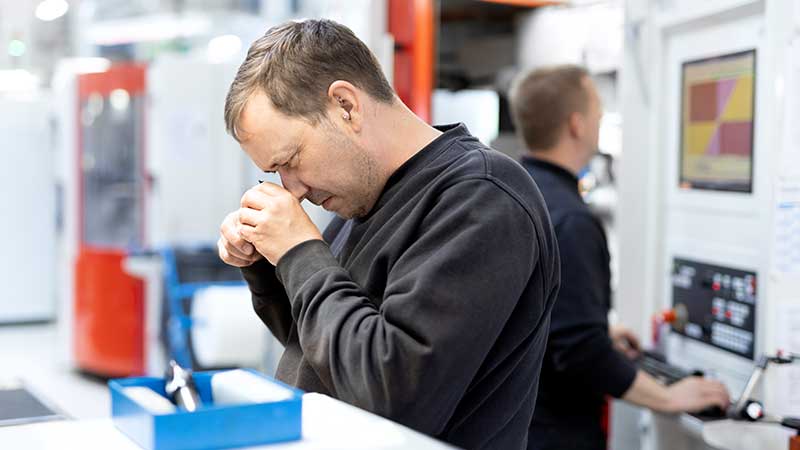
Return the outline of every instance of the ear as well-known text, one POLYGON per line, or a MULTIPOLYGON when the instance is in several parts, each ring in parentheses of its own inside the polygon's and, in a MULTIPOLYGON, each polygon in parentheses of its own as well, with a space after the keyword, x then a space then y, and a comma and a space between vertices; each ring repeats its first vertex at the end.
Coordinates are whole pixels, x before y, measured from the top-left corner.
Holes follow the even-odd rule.
POLYGON ((363 93, 351 83, 343 80, 337 80, 330 84, 328 91, 328 96, 332 107, 328 110, 332 114, 331 118, 334 123, 342 123, 356 132, 360 132, 363 125, 364 114, 364 105, 362 99, 363 93))
POLYGON ((574 112, 569 115, 569 118, 567 124, 567 130, 570 136, 575 139, 582 139, 586 131, 586 119, 583 114, 578 112, 574 112))

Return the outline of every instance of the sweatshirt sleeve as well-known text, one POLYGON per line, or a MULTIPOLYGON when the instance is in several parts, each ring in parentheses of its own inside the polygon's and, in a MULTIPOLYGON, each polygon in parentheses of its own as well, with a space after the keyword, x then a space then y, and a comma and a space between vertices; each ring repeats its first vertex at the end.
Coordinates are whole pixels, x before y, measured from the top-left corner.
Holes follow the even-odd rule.
MULTIPOLYGON (((535 226, 531 217, 517 200, 491 181, 484 179, 462 180, 444 190, 425 218, 412 245, 398 258, 388 273, 386 290, 378 308, 331 253, 327 244, 318 240, 305 242, 292 249, 279 261, 277 271, 287 291, 304 355, 319 376, 339 399, 433 435, 442 431, 517 304, 537 263, 538 252, 535 226)), ((540 319, 545 313, 545 301, 543 297, 540 301, 540 319)))
POLYGON ((262 259, 247 267, 241 269, 244 278, 248 285, 252 295, 252 303, 255 312, 262 321, 285 347, 292 324, 290 305, 284 288, 277 278, 275 267, 266 260, 262 259))
POLYGON ((588 386, 591 390, 600 394, 621 397, 633 383, 637 371, 632 362, 615 350, 609 336, 607 314, 609 305, 610 287, 609 260, 605 236, 600 224, 588 214, 575 214, 565 217, 558 227, 557 232, 561 261, 561 288, 552 312, 547 355, 555 371, 563 380, 588 386))

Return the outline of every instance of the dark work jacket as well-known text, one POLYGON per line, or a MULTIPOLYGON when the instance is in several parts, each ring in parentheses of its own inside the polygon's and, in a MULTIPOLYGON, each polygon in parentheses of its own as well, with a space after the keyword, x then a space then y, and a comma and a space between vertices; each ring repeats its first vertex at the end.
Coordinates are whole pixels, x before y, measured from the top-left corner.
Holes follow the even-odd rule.
POLYGON ((464 448, 525 449, 547 335, 550 311, 557 294, 559 275, 557 246, 542 197, 527 173, 514 161, 480 143, 461 125, 440 128, 444 133, 410 159, 391 176, 375 206, 367 216, 347 222, 336 218, 324 232, 325 242, 313 239, 294 247, 281 258, 276 269, 264 261, 242 270, 251 290, 255 312, 286 347, 277 371, 277 378, 305 390, 326 394, 464 448), (347 239, 336 239, 340 232, 349 232, 347 239))
POLYGON ((611 305, 609 256, 605 232, 602 225, 585 204, 578 190, 578 179, 565 169, 550 163, 527 156, 522 159, 523 165, 537 183, 545 199, 557 237, 560 253, 562 283, 556 304, 552 312, 549 338, 541 375, 538 398, 529 438, 529 449, 605 449, 605 437, 601 428, 602 406, 606 395, 618 397, 626 392, 635 378, 636 370, 632 362, 614 349, 608 333, 608 312, 611 305))

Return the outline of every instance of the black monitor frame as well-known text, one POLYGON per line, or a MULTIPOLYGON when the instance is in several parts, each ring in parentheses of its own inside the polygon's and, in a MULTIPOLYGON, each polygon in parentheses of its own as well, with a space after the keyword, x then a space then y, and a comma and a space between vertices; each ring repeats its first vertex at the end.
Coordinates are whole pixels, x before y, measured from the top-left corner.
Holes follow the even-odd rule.
POLYGON ((755 162, 755 147, 756 117, 755 113, 757 94, 757 52, 755 48, 738 52, 686 61, 682 63, 680 91, 681 104, 680 111, 680 134, 678 144, 679 163, 678 170, 678 186, 682 189, 705 190, 752 194, 755 162), (686 131, 684 127, 684 118, 686 103, 684 92, 686 85, 686 70, 691 65, 739 57, 750 54, 754 57, 752 69, 753 77, 753 87, 751 107, 752 127, 750 138, 750 171, 747 185, 737 182, 726 183, 720 182, 695 181, 687 179, 684 173, 684 139, 686 131))

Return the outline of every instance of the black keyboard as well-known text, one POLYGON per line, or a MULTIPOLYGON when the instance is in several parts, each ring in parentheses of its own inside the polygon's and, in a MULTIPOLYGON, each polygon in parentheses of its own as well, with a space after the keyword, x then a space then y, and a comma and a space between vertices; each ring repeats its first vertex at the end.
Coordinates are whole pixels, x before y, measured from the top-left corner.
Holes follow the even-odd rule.
POLYGON ((693 374, 675 366, 670 364, 665 361, 664 357, 656 353, 648 351, 644 351, 638 361, 639 368, 665 384, 669 385, 693 374))
MULTIPOLYGON (((703 372, 695 371, 690 372, 666 362, 665 358, 660 354, 648 351, 644 351, 641 356, 637 361, 639 368, 665 384, 669 385, 689 376, 702 376, 703 372)), ((705 421, 726 418, 726 411, 716 406, 712 406, 692 414, 691 415, 705 421)))

